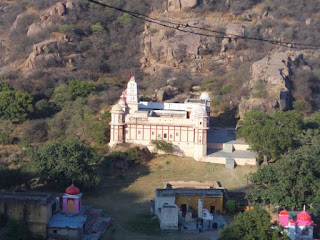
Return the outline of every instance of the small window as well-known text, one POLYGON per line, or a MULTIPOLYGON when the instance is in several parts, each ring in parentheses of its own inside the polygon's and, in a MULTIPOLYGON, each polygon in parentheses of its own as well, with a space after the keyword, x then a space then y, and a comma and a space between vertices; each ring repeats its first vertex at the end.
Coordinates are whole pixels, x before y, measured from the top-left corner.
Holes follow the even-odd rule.
POLYGON ((176 132, 176 136, 179 136, 179 134, 180 133, 176 132))
POLYGON ((158 138, 161 138, 161 134, 158 134, 158 138))
POLYGON ((167 134, 165 132, 164 134, 164 138, 167 138, 167 134))
POLYGON ((53 230, 54 233, 57 233, 57 230, 53 230))
POLYGON ((141 131, 139 129, 138 134, 141 134, 141 131))
POLYGON ((128 130, 125 130, 125 134, 128 134, 128 130))
POLYGON ((200 125, 202 125, 202 122, 200 122, 200 125))
POLYGON ((174 135, 170 134, 170 138, 174 137, 172 136, 174 135))
POLYGON ((152 135, 154 135, 154 132, 152 130, 152 135))

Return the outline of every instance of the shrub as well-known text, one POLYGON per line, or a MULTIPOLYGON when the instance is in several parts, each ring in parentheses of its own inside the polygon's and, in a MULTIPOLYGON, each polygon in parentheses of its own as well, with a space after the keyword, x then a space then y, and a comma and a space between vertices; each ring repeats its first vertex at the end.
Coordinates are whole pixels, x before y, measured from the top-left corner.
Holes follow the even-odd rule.
POLYGON ((89 94, 90 93, 96 89, 96 85, 92 82, 88 82, 76 80, 71 80, 68 86, 68 90, 72 97, 74 99, 78 97, 87 97, 89 94))
POLYGON ((3 129, 5 130, 1 130, 0 133, 0 144, 2 145, 11 144, 13 142, 13 138, 14 137, 10 136, 10 133, 8 129, 3 129))
POLYGON ((37 119, 39 120, 32 120, 25 122, 23 126, 22 139, 25 141, 33 142, 36 141, 41 141, 46 140, 47 135, 48 125, 46 121, 42 119, 37 119))
POLYGON ((57 105, 53 102, 50 102, 45 99, 43 99, 39 101, 35 104, 35 116, 38 118, 46 118, 50 117, 56 113, 59 109, 57 105))
POLYGON ((103 33, 104 29, 101 25, 100 23, 97 23, 91 26, 91 30, 95 33, 103 33))
POLYGON ((16 120, 21 122, 25 120, 33 110, 33 97, 32 95, 28 93, 15 90, 6 84, 1 84, 0 87, 0 118, 3 119, 16 120))
POLYGON ((162 151, 167 154, 172 154, 174 149, 172 143, 164 141, 165 140, 152 140, 151 143, 157 151, 162 151))
POLYGON ((233 213, 235 212, 237 208, 237 204, 235 200, 228 200, 225 204, 225 208, 228 213, 233 213))
POLYGON ((73 26, 65 24, 59 26, 59 31, 63 33, 70 33, 74 32, 75 28, 73 26))

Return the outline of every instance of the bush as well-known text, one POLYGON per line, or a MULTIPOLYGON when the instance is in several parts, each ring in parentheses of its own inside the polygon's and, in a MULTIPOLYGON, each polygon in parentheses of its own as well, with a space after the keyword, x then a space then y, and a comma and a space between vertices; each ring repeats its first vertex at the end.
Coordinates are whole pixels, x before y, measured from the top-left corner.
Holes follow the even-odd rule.
POLYGON ((56 113, 59 109, 57 105, 53 102, 50 102, 45 99, 43 99, 39 101, 35 104, 35 117, 38 118, 46 118, 50 117, 56 113))
POLYGON ((25 141, 34 142, 38 141, 42 141, 46 140, 47 134, 48 126, 47 122, 43 119, 38 119, 40 120, 31 120, 24 123, 23 126, 22 139, 25 141))
POLYGON ((10 133, 8 129, 3 129, 5 130, 1 130, 0 133, 0 144, 2 145, 11 144, 13 142, 13 138, 14 137, 10 136, 10 133))
POLYGON ((237 208, 237 204, 235 200, 228 200, 225 204, 225 208, 228 213, 233 213, 235 212, 237 208))
POLYGON ((152 140, 151 143, 157 151, 162 151, 167 154, 172 154, 174 149, 173 150, 173 146, 172 143, 164 141, 165 140, 152 140))
POLYGON ((91 30, 95 33, 103 33, 104 29, 101 25, 100 23, 97 23, 91 26, 91 30))
POLYGON ((33 110, 33 97, 32 95, 28 93, 15 90, 8 85, 9 84, 0 83, 0 119, 16 120, 21 122, 25 120, 30 114, 33 110))
POLYGON ((76 80, 71 80, 68 86, 68 90, 72 97, 74 99, 78 97, 87 97, 90 93, 96 89, 96 85, 92 82, 88 82, 76 80))

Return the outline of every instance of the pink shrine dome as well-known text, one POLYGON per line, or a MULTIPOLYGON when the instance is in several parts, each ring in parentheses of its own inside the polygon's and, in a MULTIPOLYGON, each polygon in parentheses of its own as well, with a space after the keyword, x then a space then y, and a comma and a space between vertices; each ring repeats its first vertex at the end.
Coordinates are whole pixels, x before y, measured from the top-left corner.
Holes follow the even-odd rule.
POLYGON ((297 215, 296 221, 298 225, 303 226, 308 225, 312 225, 315 223, 312 220, 312 218, 310 214, 305 211, 305 209, 297 215))
POLYGON ((281 210, 283 211, 280 211, 279 215, 282 216, 289 216, 289 213, 285 210, 281 210))
POLYGON ((73 183, 72 185, 71 185, 66 189, 65 193, 71 195, 76 195, 80 193, 79 187, 78 189, 73 183))

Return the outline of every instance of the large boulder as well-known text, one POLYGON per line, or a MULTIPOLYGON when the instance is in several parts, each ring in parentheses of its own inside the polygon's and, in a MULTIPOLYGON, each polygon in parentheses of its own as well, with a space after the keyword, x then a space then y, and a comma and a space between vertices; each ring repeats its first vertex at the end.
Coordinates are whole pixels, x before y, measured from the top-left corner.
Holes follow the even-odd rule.
POLYGON ((196 1, 198 0, 181 0, 181 7, 182 9, 187 8, 192 8, 196 7, 198 2, 196 1))
POLYGON ((180 11, 178 10, 193 8, 197 6, 198 2, 197 0, 168 0, 168 11, 180 11))
POLYGON ((170 86, 169 84, 168 86, 160 88, 157 93, 157 100, 160 101, 164 101, 171 98, 175 97, 179 92, 178 88, 170 86))
POLYGON ((291 67, 294 67, 298 62, 302 60, 303 56, 301 52, 291 52, 293 51, 282 52, 278 51, 252 64, 251 69, 251 76, 247 84, 250 90, 250 98, 242 98, 239 107, 239 112, 240 118, 244 117, 245 113, 251 110, 259 110, 267 112, 272 112, 276 110, 286 110, 290 109, 292 100, 290 83, 291 67))

